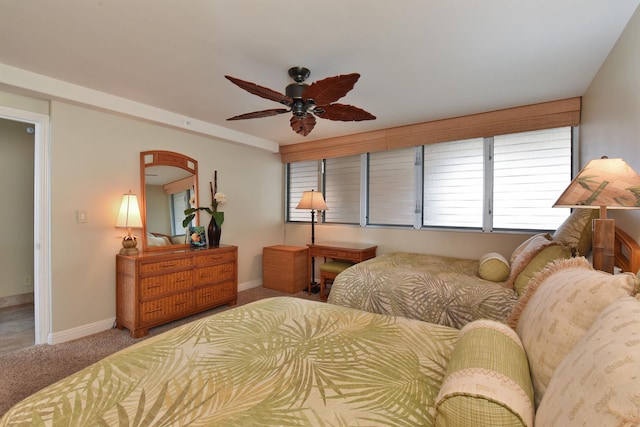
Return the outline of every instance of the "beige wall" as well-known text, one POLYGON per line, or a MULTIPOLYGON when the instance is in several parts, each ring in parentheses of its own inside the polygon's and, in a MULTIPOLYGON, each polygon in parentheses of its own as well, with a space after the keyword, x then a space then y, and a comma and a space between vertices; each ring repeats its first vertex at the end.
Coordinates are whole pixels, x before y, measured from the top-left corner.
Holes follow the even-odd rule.
POLYGON ((239 283, 261 281, 261 254, 263 246, 281 243, 283 238, 281 199, 281 165, 277 155, 260 150, 222 142, 188 133, 54 101, 51 108, 52 162, 52 295, 53 331, 60 331, 115 316, 115 256, 121 245, 122 230, 113 228, 122 194, 130 189, 140 194, 139 152, 154 149, 177 151, 198 160, 201 202, 209 202, 208 185, 214 170, 218 170, 218 189, 229 197, 223 208, 225 216, 221 243, 237 245, 239 249, 239 283), (75 211, 80 209, 88 211, 89 223, 76 223, 75 211))
MULTIPOLYGON (((636 172, 640 173, 640 8, 633 16, 616 44, 605 61, 583 97, 583 107, 580 137, 581 147, 580 161, 583 166, 590 160, 606 155, 611 158, 623 158, 636 172)), ((640 242, 640 210, 632 211, 610 211, 610 217, 616 218, 616 224, 629 233, 635 240, 640 242)))
POLYGON ((0 281, 0 297, 5 297, 33 292, 34 260, 33 216, 34 196, 34 135, 26 132, 28 123, 0 119, 0 237, 0 270, 2 274, 0 281))
MULTIPOLYGON (((112 318, 115 314, 115 254, 120 250, 122 230, 114 226, 122 194, 130 190, 140 194, 139 151, 158 149, 180 152, 199 160, 199 183, 204 184, 210 182, 214 170, 218 169, 219 189, 227 194, 228 200, 224 207, 225 215, 222 242, 239 246, 239 282, 244 286, 259 285, 261 280, 261 255, 263 246, 283 243, 281 174, 282 168, 278 155, 261 150, 224 142, 132 119, 52 100, 50 106, 51 134, 51 308, 52 330, 53 334, 112 318), (76 210, 85 210, 88 214, 88 223, 76 223, 76 210)), ((35 112, 43 111, 42 102, 0 92, 0 105, 35 112)), ((201 201, 209 202, 208 186, 201 184, 201 201)))

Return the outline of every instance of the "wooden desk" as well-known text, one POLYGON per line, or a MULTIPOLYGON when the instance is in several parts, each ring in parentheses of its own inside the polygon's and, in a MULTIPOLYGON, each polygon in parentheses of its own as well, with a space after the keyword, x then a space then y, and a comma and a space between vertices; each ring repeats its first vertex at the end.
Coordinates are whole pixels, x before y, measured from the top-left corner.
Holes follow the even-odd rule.
POLYGON ((309 250, 309 276, 311 280, 308 291, 311 292, 311 286, 315 285, 314 274, 315 274, 313 261, 315 257, 322 257, 337 260, 352 261, 350 262, 358 263, 375 257, 377 246, 369 244, 345 243, 338 243, 324 242, 326 243, 308 244, 309 250))

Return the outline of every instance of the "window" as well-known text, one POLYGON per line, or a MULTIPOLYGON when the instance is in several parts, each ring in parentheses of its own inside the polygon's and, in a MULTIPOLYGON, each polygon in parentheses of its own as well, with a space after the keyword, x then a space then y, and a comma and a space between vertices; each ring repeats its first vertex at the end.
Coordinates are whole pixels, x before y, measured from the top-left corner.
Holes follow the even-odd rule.
POLYGON ((561 128, 447 142, 427 144, 423 146, 397 149, 324 160, 324 171, 319 168, 323 163, 315 161, 288 163, 289 202, 288 206, 289 220, 306 220, 306 212, 298 219, 294 219, 295 207, 303 192, 314 188, 323 189, 329 210, 326 214, 326 222, 357 223, 364 225, 378 225, 463 228, 487 231, 499 230, 555 230, 567 216, 569 210, 552 208, 553 203, 571 181, 572 149, 572 127, 561 128))
POLYGON ((414 171, 415 167, 415 148, 403 148, 401 149, 370 153, 368 164, 368 197, 368 224, 401 225, 414 225, 414 213, 416 208, 414 171))
POLYGON ((171 233, 174 235, 179 235, 184 233, 184 229, 182 222, 185 218, 184 211, 190 207, 189 201, 191 196, 191 190, 188 189, 183 191, 169 195, 171 226, 171 233))
POLYGON ((482 137, 477 139, 425 145, 424 150, 424 178, 423 187, 424 195, 423 226, 446 227, 465 227, 480 228, 483 224, 484 162, 484 141, 482 137))
POLYGON ((530 229, 555 230, 567 217, 569 210, 551 207, 571 181, 571 128, 563 128, 498 136, 494 137, 493 150, 494 154, 493 177, 493 229, 530 229))
POLYGON ((361 156, 359 155, 325 159, 325 177, 324 196, 329 210, 325 212, 325 222, 330 223, 344 223, 359 224, 360 220, 360 196, 361 174, 361 156))
POLYGON ((321 187, 319 184, 319 161, 309 161, 290 163, 288 165, 287 213, 288 221, 301 221, 308 222, 310 217, 308 210, 299 210, 295 209, 302 197, 303 192, 314 190, 320 191, 321 187))

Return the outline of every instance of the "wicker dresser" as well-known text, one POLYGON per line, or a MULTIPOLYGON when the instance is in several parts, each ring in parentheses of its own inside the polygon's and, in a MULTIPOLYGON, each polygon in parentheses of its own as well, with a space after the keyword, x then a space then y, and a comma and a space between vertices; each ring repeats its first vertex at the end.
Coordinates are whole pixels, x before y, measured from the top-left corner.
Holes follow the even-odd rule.
POLYGON ((175 252, 144 252, 137 256, 116 255, 116 325, 119 329, 128 328, 132 337, 146 336, 150 328, 225 304, 234 305, 237 300, 237 247, 222 245, 218 248, 174 251, 175 252))

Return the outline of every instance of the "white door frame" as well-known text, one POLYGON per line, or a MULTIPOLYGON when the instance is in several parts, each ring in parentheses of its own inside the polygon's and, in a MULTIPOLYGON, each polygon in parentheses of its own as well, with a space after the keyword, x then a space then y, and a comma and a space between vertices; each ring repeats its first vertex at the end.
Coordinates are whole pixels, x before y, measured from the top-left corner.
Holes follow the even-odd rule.
POLYGON ((0 105, 0 117, 15 121, 30 123, 34 125, 35 132, 34 163, 34 288, 35 344, 52 343, 51 323, 50 250, 50 223, 51 214, 50 185, 51 163, 50 146, 50 125, 49 116, 45 115, 11 108, 0 105))

